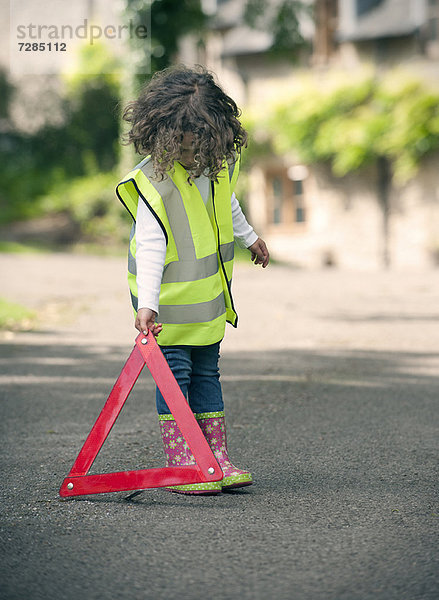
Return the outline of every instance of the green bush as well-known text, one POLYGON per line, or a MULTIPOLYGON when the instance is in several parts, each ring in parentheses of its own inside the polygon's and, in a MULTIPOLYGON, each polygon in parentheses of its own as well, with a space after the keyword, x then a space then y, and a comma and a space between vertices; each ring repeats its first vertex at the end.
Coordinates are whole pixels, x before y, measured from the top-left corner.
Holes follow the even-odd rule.
POLYGON ((130 221, 129 215, 118 199, 115 193, 115 187, 118 181, 118 173, 113 171, 106 173, 98 173, 84 177, 79 177, 54 188, 47 194, 37 199, 41 212, 45 214, 61 212, 67 213, 73 222, 77 224, 81 233, 81 238, 87 240, 98 240, 118 243, 126 239, 127 233, 127 225, 130 221))
MULTIPOLYGON (((336 176, 342 176, 363 167, 379 158, 386 158, 392 166, 394 179, 397 183, 404 183, 415 174, 423 157, 439 148, 439 93, 428 88, 426 84, 399 72, 392 72, 381 79, 371 76, 355 81, 344 81, 325 85, 308 82, 297 92, 272 110, 269 120, 271 131, 271 140, 277 152, 281 154, 295 150, 303 161, 309 164, 329 161, 336 176)), ((253 130, 257 135, 257 127, 253 130)))
POLYGON ((56 123, 47 122, 36 131, 30 132, 15 129, 9 115, 9 110, 15 91, 8 79, 6 72, 0 72, 0 91, 4 91, 4 97, 0 105, 0 114, 4 116, 2 132, 0 136, 0 177, 2 184, 0 194, 0 225, 46 215, 47 206, 41 201, 41 197, 56 194, 52 190, 59 190, 58 211, 62 208, 62 190, 82 177, 88 178, 93 173, 111 172, 120 160, 120 76, 110 70, 118 65, 104 44, 95 44, 91 46, 85 45, 78 53, 78 69, 63 79, 65 89, 61 98, 53 98, 54 106, 58 107, 62 118, 56 123), (93 73, 103 73, 98 75, 87 75, 86 65, 93 73))
POLYGON ((0 330, 29 330, 35 325, 36 319, 36 313, 33 311, 19 304, 8 301, 3 298, 0 298, 0 330))

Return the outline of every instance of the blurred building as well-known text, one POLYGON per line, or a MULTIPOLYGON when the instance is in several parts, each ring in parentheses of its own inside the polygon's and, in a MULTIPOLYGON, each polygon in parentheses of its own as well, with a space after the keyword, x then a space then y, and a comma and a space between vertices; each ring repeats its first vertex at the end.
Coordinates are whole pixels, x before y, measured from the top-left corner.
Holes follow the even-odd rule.
MULTIPOLYGON (((274 255, 281 260, 308 267, 333 266, 376 268, 389 264, 394 267, 421 267, 439 264, 439 183, 438 156, 431 156, 424 161, 417 175, 402 188, 390 187, 385 214, 379 195, 381 174, 375 165, 344 178, 336 178, 322 165, 303 165, 294 155, 272 156, 256 161, 252 167, 244 200, 251 221, 260 235, 266 239, 274 255)), ((275 38, 269 27, 250 27, 244 15, 249 0, 200 0, 209 18, 208 32, 202 45, 194 35, 182 40, 179 59, 188 64, 202 63, 214 71, 225 88, 245 110, 258 112, 263 120, 265 107, 295 91, 303 74, 311 75, 322 87, 333 72, 355 74, 365 65, 371 65, 378 75, 400 65, 431 83, 439 83, 439 0, 302 0, 303 4, 311 10, 300 12, 300 31, 306 42, 298 49, 295 63, 285 57, 274 60, 270 53, 275 38)), ((31 132, 46 121, 55 122, 63 115, 57 104, 62 83, 57 73, 42 75, 32 74, 10 78, 18 91, 11 111, 14 126, 31 132)), ((75 3, 75 14, 101 24, 118 23, 122 2, 102 0, 81 0, 75 3)), ((10 47, 8 42, 10 2, 0 0, 2 35, 0 39, 0 68, 8 68, 10 47)), ((23 10, 23 22, 27 22, 26 3, 17 3, 14 10, 23 10)), ((278 6, 281 0, 266 0, 269 5, 278 6)))
MULTIPOLYGON (((77 0, 66 7, 62 0, 55 0, 43 5, 37 5, 30 0, 13 3, 8 0, 0 0, 0 73, 5 73, 10 84, 14 87, 15 91, 10 110, 11 124, 0 123, 0 130, 12 125, 16 129, 29 132, 34 132, 47 123, 57 124, 63 121, 62 96, 65 86, 63 75, 77 71, 78 50, 89 41, 86 37, 65 34, 65 52, 47 51, 47 43, 52 41, 53 47, 58 40, 49 38, 46 30, 40 36, 36 36, 35 16, 39 17, 39 24, 44 23, 43 27, 61 28, 70 26, 74 28, 86 22, 88 28, 93 25, 117 27, 123 24, 121 14, 123 3, 116 0, 77 0), (20 25, 26 33, 22 40, 26 42, 46 42, 46 49, 39 51, 20 52, 29 57, 29 62, 22 64, 23 72, 14 65, 14 54, 17 50, 16 25, 20 25), (34 37, 29 37, 27 28, 32 24, 34 37)), ((119 55, 124 52, 124 46, 118 41, 108 40, 101 39, 106 41, 114 54, 119 55)))
MULTIPOLYGON (((304 166, 291 156, 279 157, 273 156, 259 161, 252 166, 246 203, 250 219, 260 235, 264 236, 276 258, 302 266, 317 267, 328 265, 358 268, 379 268, 383 266, 420 268, 439 264, 439 189, 438 156, 426 158, 415 178, 401 188, 390 187, 384 215, 379 196, 381 174, 375 166, 337 180, 324 166, 304 166)), ((204 46, 194 45, 190 37, 181 46, 181 59, 187 63, 202 63, 217 73, 222 84, 244 109, 257 110, 263 116, 263 107, 294 90, 301 75, 311 73, 322 85, 331 73, 341 71, 354 74, 364 65, 371 65, 378 75, 400 65, 429 82, 439 82, 439 0, 310 0, 305 3, 313 7, 315 20, 304 10, 300 24, 303 37, 310 43, 301 48, 295 63, 285 59, 274 60, 268 55, 274 39, 270 30, 250 28, 244 21, 245 0, 204 0, 205 10, 211 15, 210 28, 204 46)))

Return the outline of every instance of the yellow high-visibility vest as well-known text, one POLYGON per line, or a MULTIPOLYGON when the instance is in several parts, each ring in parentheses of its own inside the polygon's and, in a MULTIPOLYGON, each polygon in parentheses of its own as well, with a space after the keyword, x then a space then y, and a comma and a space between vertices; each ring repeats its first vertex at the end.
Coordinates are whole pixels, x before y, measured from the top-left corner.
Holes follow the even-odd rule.
POLYGON ((234 242, 231 203, 231 197, 239 172, 239 158, 231 167, 225 161, 217 183, 211 182, 208 203, 204 203, 196 185, 188 182, 188 171, 178 162, 174 162, 174 168, 163 181, 157 181, 154 175, 151 158, 146 156, 117 186, 116 193, 131 215, 134 221, 130 236, 128 264, 128 278, 134 312, 137 312, 138 304, 135 231, 138 202, 143 200, 163 230, 166 241, 166 255, 159 296, 159 313, 156 320, 164 325, 157 342, 162 346, 173 345, 208 345, 220 341, 224 336, 226 321, 237 327, 237 318, 230 289, 234 262, 234 242))

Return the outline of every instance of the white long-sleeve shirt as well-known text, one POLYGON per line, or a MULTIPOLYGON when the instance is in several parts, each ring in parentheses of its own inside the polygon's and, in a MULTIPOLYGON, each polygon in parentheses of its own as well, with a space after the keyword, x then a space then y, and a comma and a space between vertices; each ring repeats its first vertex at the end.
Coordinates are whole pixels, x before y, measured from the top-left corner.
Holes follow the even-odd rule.
MULTIPOLYGON (((156 219, 143 201, 139 197, 136 225, 136 254, 138 297, 138 308, 148 308, 158 313, 160 288, 166 253, 166 242, 164 234, 156 219)), ((235 194, 233 192, 231 199, 233 230, 235 239, 240 246, 247 248, 257 240, 258 236, 246 220, 235 194)), ((209 181, 207 177, 202 176, 194 180, 206 205, 209 192, 209 181)))

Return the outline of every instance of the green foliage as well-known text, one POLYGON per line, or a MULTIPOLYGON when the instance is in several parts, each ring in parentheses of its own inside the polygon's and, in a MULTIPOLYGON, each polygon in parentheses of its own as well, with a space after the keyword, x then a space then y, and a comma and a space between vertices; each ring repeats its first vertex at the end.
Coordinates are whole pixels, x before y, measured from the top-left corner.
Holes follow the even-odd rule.
POLYGON ((81 92, 84 87, 94 86, 97 78, 100 83, 105 82, 106 86, 112 90, 113 94, 118 95, 120 91, 122 72, 124 66, 120 58, 113 55, 109 47, 105 42, 99 41, 94 41, 93 45, 86 43, 80 46, 75 58, 75 63, 74 67, 64 73, 62 77, 66 85, 68 96, 72 98, 77 97, 81 92))
MULTIPOLYGON (((144 53, 137 67, 145 72, 146 68, 150 64, 152 74, 171 65, 177 53, 178 43, 180 37, 190 32, 202 32, 206 19, 201 7, 200 0, 152 0, 151 4, 140 0, 126 0, 126 17, 132 20, 134 27, 141 25, 148 28, 151 33, 151 55, 144 53)), ((143 40, 132 37, 131 42, 135 49, 142 49, 143 40)), ((138 79, 146 79, 144 75, 138 79)))
POLYGON ((304 7, 302 3, 294 0, 284 0, 280 5, 272 21, 272 28, 274 36, 274 42, 270 52, 279 55, 287 55, 290 53, 297 53, 298 50, 307 44, 301 33, 298 16, 304 7))
POLYGON ((8 241, 0 240, 0 253, 23 254, 43 254, 53 250, 53 245, 42 242, 26 242, 24 243, 20 242, 8 241))
POLYGON ((297 52, 307 44, 301 32, 300 27, 299 17, 302 13, 309 12, 309 7, 303 2, 299 0, 283 0, 275 5, 267 0, 247 0, 244 11, 244 22, 253 29, 258 29, 273 32, 273 43, 268 54, 277 57, 281 56, 293 59, 297 58, 297 52))
POLYGON ((0 119, 9 119, 9 107, 12 96, 14 91, 14 87, 11 83, 8 78, 7 72, 3 67, 0 71, 0 119))
POLYGON ((260 28, 264 19, 266 12, 268 8, 268 0, 247 0, 244 11, 244 22, 250 27, 256 29, 260 28))
POLYGON ((96 169, 106 171, 111 169, 117 164, 119 157, 120 99, 121 87, 121 64, 110 52, 105 43, 96 43, 92 45, 84 44, 78 53, 76 68, 63 76, 66 85, 65 122, 63 133, 67 142, 64 146, 63 162, 69 164, 69 172, 75 175, 87 173, 90 153, 94 156, 96 169))
POLYGON ((237 182, 241 180, 243 172, 248 173, 254 161, 264 157, 275 153, 275 149, 273 145, 273 138, 271 125, 267 119, 265 113, 263 119, 257 114, 245 108, 241 117, 241 123, 248 133, 247 147, 242 150, 240 168, 240 177, 237 182))
POLYGON ((0 175, 2 182, 0 194, 0 223, 5 224, 10 222, 23 220, 35 217, 41 214, 38 206, 35 202, 35 198, 46 191, 55 181, 59 173, 54 169, 41 170, 37 164, 36 157, 29 151, 30 141, 26 136, 18 134, 10 134, 3 137, 0 149, 0 175))
POLYGON ((34 326, 36 318, 35 312, 19 304, 8 301, 3 298, 0 298, 0 330, 26 330, 30 329, 34 326))
POLYGON ((116 171, 108 172, 94 172, 86 176, 78 177, 63 185, 61 189, 57 185, 49 193, 37 199, 41 212, 46 213, 67 212, 73 222, 77 224, 84 239, 94 240, 98 239, 105 242, 116 244, 126 239, 127 223, 131 222, 126 210, 118 200, 115 194, 115 185, 119 177, 116 171))
MULTIPOLYGON (((0 194, 0 224, 41 216, 48 209, 40 197, 53 193, 58 193, 61 205, 64 191, 69 187, 69 181, 82 176, 91 177, 95 173, 111 171, 118 162, 120 153, 119 139, 120 117, 120 82, 116 71, 110 71, 117 64, 102 44, 85 45, 78 56, 77 69, 64 78, 65 94, 61 100, 62 121, 58 123, 47 123, 34 133, 14 130, 12 126, 0 136, 0 176, 2 183, 0 194), (100 75, 91 75, 98 68, 105 72, 100 75), (83 71, 87 62, 88 70, 83 71)), ((9 112, 9 105, 1 109, 6 116, 9 112)), ((1 86, 9 90, 7 81, 1 86)))
POLYGON ((423 156, 439 149, 439 93, 429 89, 418 81, 408 80, 399 80, 394 77, 383 83, 376 98, 381 104, 381 109, 384 114, 391 114, 391 123, 387 130, 386 135, 376 141, 377 151, 381 154, 389 157, 394 163, 395 176, 402 180, 415 173, 423 156))
POLYGON ((336 176, 342 176, 363 167, 379 158, 385 158, 392 164, 394 180, 402 184, 414 175, 423 156, 439 148, 439 93, 431 90, 424 84, 395 73, 380 80, 371 76, 355 82, 340 82, 329 85, 306 84, 295 94, 274 109, 270 119, 274 146, 280 154, 293 150, 308 164, 329 161, 336 176))

